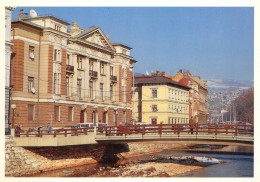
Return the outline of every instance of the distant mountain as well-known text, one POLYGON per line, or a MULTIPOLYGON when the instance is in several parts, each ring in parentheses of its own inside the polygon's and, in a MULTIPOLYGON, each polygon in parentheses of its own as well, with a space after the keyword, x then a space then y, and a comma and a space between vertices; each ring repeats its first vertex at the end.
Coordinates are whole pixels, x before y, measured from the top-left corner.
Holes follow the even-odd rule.
POLYGON ((248 88, 253 86, 254 85, 254 81, 252 80, 247 81, 243 81, 227 79, 207 79, 207 83, 208 91, 210 92, 227 91, 241 90, 248 89, 248 88))

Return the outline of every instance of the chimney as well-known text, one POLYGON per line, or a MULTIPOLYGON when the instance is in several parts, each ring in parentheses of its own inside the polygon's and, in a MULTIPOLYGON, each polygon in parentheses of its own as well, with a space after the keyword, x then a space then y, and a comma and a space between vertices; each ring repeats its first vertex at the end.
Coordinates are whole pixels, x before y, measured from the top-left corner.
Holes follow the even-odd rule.
POLYGON ((24 19, 24 14, 23 13, 24 9, 20 9, 19 19, 24 19))
POLYGON ((163 72, 162 71, 161 76, 165 76, 165 72, 163 72))
POLYGON ((24 19, 24 13, 21 12, 19 15, 19 19, 24 19))
POLYGON ((182 69, 180 69, 179 72, 182 73, 182 69))

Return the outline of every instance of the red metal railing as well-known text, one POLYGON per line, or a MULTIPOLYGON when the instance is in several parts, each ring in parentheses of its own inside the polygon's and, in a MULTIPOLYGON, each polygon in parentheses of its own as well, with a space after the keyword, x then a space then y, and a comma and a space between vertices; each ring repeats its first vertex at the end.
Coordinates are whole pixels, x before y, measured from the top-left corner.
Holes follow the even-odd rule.
POLYGON ((15 134, 16 137, 25 136, 27 137, 32 136, 42 137, 44 135, 52 135, 54 138, 58 135, 62 135, 66 137, 69 135, 74 136, 83 135, 87 135, 90 131, 98 135, 112 136, 131 135, 137 134, 146 135, 153 135, 174 134, 178 135, 183 134, 197 135, 201 134, 224 135, 231 135, 235 136, 242 135, 254 135, 254 125, 227 125, 205 124, 160 124, 158 125, 141 125, 119 126, 108 126, 85 128, 62 129, 50 130, 34 130, 20 131, 15 134))

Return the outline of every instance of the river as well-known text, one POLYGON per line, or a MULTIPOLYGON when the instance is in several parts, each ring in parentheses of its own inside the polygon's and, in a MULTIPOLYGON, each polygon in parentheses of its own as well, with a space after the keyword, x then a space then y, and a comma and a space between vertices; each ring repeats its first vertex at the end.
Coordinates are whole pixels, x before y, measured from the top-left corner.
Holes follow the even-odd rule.
MULTIPOLYGON (((231 146, 209 145, 197 145, 190 149, 185 151, 181 150, 166 150, 160 153, 152 155, 153 158, 158 158, 170 156, 202 156, 215 158, 221 160, 226 162, 205 167, 186 173, 175 176, 178 177, 254 177, 254 164, 253 147, 245 146, 231 146)), ((120 169, 124 170, 126 164, 130 164, 134 165, 140 163, 140 161, 145 162, 145 161, 149 162, 151 155, 148 156, 141 156, 128 159, 121 160, 114 164, 104 164, 106 163, 99 164, 95 164, 70 168, 51 171, 30 175, 30 177, 100 177, 101 171, 103 175, 102 177, 118 177, 110 175, 112 170, 120 168, 120 169)))

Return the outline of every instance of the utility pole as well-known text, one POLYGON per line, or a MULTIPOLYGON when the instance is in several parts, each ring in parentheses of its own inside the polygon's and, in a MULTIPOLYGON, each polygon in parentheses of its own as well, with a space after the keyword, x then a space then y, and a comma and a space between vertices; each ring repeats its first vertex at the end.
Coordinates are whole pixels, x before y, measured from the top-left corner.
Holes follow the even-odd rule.
POLYGON ((134 95, 134 66, 132 66, 132 78, 133 76, 132 83, 132 100, 133 104, 132 115, 132 122, 134 122, 135 116, 135 102, 134 98, 135 100, 134 95))

